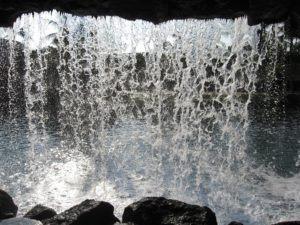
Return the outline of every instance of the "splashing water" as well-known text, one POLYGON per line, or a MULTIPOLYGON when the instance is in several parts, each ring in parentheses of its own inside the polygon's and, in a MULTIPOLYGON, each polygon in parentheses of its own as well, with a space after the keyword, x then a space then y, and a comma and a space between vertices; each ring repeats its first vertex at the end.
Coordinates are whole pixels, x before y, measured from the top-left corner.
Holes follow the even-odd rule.
MULTIPOLYGON (((165 196, 211 207, 216 213, 220 224, 236 220, 251 224, 264 224, 298 216, 299 199, 294 196, 296 203, 290 204, 292 198, 281 198, 262 187, 266 183, 271 182, 259 168, 254 169, 250 158, 247 154, 247 130, 249 126, 248 109, 255 86, 257 72, 265 56, 265 48, 258 49, 260 26, 249 27, 245 18, 228 21, 221 20, 205 21, 192 20, 172 21, 158 25, 142 21, 129 21, 115 17, 75 17, 55 12, 22 16, 16 23, 13 29, 8 31, 10 51, 10 65, 8 75, 9 111, 9 122, 3 122, 1 132, 7 132, 5 126, 16 133, 10 133, 10 152, 7 156, 12 162, 0 167, 0 176, 5 189, 11 190, 21 209, 26 210, 38 202, 62 210, 90 197, 114 203, 119 216, 126 205, 145 196, 165 196), (16 43, 22 43, 25 73, 21 74, 16 58, 16 43), (17 120, 22 112, 22 104, 25 112, 26 119, 17 120), (25 141, 17 142, 20 136, 27 137, 25 141)), ((286 184, 284 178, 278 178, 283 190, 286 184)))

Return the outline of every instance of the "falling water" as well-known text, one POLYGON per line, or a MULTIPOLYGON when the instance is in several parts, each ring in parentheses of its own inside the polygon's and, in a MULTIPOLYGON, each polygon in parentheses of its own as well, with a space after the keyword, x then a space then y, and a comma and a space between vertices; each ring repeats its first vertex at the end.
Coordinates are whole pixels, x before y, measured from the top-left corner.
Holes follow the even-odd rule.
MULTIPOLYGON (((258 169, 254 169, 252 159, 247 154, 247 132, 250 122, 248 109, 255 91, 258 71, 268 51, 267 46, 260 47, 260 26, 249 27, 244 17, 233 21, 217 20, 207 21, 189 20, 171 21, 158 25, 142 21, 129 21, 115 17, 76 17, 55 12, 21 16, 9 34, 10 60, 8 84, 10 121, 15 121, 19 105, 15 100, 20 98, 20 89, 24 91, 24 110, 27 142, 23 150, 24 157, 19 163, 23 170, 0 170, 7 189, 13 185, 21 188, 12 190, 21 208, 27 208, 37 203, 42 203, 60 210, 64 209, 86 198, 94 198, 112 202, 120 215, 124 206, 144 196, 165 196, 211 207, 216 213, 221 224, 235 220, 243 221, 248 224, 264 224, 293 216, 299 204, 299 198, 293 208, 285 209, 287 202, 274 196, 267 196, 261 187, 264 181, 258 169), (14 60, 16 43, 22 43, 25 66, 24 77, 16 71, 17 64, 14 60), (14 82, 25 86, 18 89, 14 82)), ((267 36, 264 44, 280 35, 280 26, 274 26, 273 33, 276 37, 267 36)))

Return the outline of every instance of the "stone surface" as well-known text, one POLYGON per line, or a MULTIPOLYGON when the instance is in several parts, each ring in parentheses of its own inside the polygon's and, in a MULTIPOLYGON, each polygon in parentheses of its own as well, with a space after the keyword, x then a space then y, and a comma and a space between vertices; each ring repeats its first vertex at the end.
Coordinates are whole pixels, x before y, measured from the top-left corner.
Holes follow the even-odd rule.
POLYGON ((0 118, 7 117, 9 114, 9 100, 10 100, 10 104, 14 106, 14 110, 13 115, 17 117, 24 115, 25 109, 24 86, 25 66, 24 55, 23 51, 24 47, 22 43, 16 42, 9 42, 8 40, 0 38, 0 118), (14 87, 14 92, 10 95, 14 97, 10 99, 9 93, 8 86, 8 80, 10 80, 10 85, 14 87), (10 67, 12 61, 14 66, 14 71, 13 76, 9 76, 10 67))
POLYGON ((123 223, 133 223, 136 225, 217 225, 215 214, 209 208, 205 207, 201 207, 196 205, 192 205, 182 202, 174 200, 166 199, 162 197, 149 197, 141 199, 141 200, 130 205, 125 208, 122 220, 123 223))
POLYGON ((38 0, 11 0, 9 1, 1 1, 0 6, 0 26, 11 26, 18 16, 24 13, 38 12, 55 9, 60 11, 77 15, 86 15, 97 16, 110 15, 119 16, 128 19, 142 19, 157 23, 173 19, 183 19, 190 18, 203 19, 222 18, 229 19, 241 16, 248 16, 249 24, 257 24, 263 22, 267 23, 282 22, 289 19, 293 27, 294 35, 300 36, 300 14, 299 9, 300 1, 296 0, 218 0, 96 0, 59 0, 61 1, 46 0, 42 1, 38 0))
POLYGON ((101 202, 93 200, 85 200, 85 201, 71 208, 66 211, 51 218, 43 221, 43 225, 111 225, 120 221, 113 215, 114 207, 109 203, 105 202, 101 202))
POLYGON ((11 218, 9 219, 8 219, 0 221, 0 225, 42 225, 42 223, 40 221, 28 219, 29 218, 11 218))
POLYGON ((244 225, 242 223, 234 221, 232 221, 232 222, 227 225, 244 225))
POLYGON ((8 84, 8 80, 9 64, 10 66, 9 59, 10 54, 9 47, 9 41, 8 41, 4 39, 0 38, 0 118, 8 115, 8 110, 9 104, 8 106, 9 99, 9 95, 7 90, 8 84))
POLYGON ((285 221, 287 222, 282 222, 274 224, 272 225, 300 225, 300 221, 285 221))
POLYGON ((3 219, 12 218, 10 217, 15 217, 17 213, 18 209, 18 208, 15 204, 12 198, 9 194, 4 191, 0 189, 0 220, 3 219))
POLYGON ((43 225, 40 221, 28 219, 29 218, 9 218, 11 219, 2 220, 0 221, 0 225, 43 225))
POLYGON ((37 205, 34 207, 28 212, 24 215, 24 217, 32 219, 41 221, 44 220, 49 219, 58 214, 52 209, 42 205, 37 205))
POLYGON ((265 1, 257 0, 249 0, 249 7, 248 14, 247 12, 249 24, 257 24, 262 22, 269 23, 273 23, 280 22, 285 20, 289 14, 291 14, 290 8, 292 5, 292 0, 263 0, 265 1))

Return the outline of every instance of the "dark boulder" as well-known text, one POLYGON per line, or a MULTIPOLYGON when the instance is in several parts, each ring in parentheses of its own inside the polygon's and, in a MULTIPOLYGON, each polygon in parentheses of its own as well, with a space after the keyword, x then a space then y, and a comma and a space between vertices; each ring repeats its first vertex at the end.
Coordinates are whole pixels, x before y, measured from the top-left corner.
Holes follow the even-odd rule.
POLYGON ((271 225, 300 225, 300 221, 285 221, 287 222, 282 222, 274 224, 271 225))
POLYGON ((232 221, 232 222, 227 225, 244 225, 242 223, 234 221, 232 221))
POLYGON ((29 218, 9 218, 11 219, 7 219, 0 221, 0 225, 42 225, 42 223, 40 221, 28 219, 29 218))
POLYGON ((34 207, 28 212, 24 215, 24 217, 32 219, 41 221, 52 218, 53 217, 58 214, 53 209, 46 207, 42 205, 37 205, 34 207))
POLYGON ((43 225, 111 225, 120 221, 113 215, 114 207, 109 203, 100 201, 90 200, 85 200, 85 201, 71 208, 66 211, 51 218, 43 221, 43 225))
POLYGON ((11 218, 16 216, 18 209, 18 208, 15 204, 12 198, 9 194, 4 191, 0 189, 0 220, 3 219, 11 218))
POLYGON ((216 217, 213 211, 206 207, 201 207, 196 205, 192 205, 182 202, 174 200, 167 199, 162 197, 149 197, 141 199, 141 200, 130 205, 125 208, 123 216, 123 223, 132 223, 136 225, 217 225, 216 217))

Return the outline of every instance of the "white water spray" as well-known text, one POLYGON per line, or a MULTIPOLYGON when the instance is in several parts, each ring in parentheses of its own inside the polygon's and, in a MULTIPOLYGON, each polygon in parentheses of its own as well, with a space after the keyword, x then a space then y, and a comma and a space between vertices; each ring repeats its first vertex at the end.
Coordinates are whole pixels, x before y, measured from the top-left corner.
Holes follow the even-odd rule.
POLYGON ((202 21, 193 20, 173 21, 157 25, 142 21, 133 22, 114 17, 80 18, 53 12, 33 15, 24 15, 15 25, 14 31, 21 27, 25 33, 23 42, 26 69, 24 87, 31 154, 28 163, 32 173, 20 178, 27 184, 25 191, 19 190, 17 197, 21 206, 33 204, 32 199, 61 210, 89 197, 113 202, 120 214, 125 205, 144 196, 161 195, 211 207, 216 212, 220 223, 238 220, 251 224, 262 224, 281 219, 282 214, 272 215, 272 200, 268 200, 268 206, 264 205, 266 197, 257 195, 259 180, 255 180, 246 151, 247 145, 246 134, 249 124, 248 109, 255 86, 257 72, 265 56, 266 49, 258 49, 260 26, 248 27, 246 19, 202 21), (51 118, 57 121, 56 126, 46 126, 51 118), (43 31, 44 26, 56 32, 43 31))

